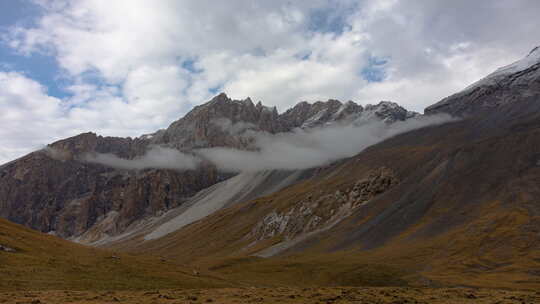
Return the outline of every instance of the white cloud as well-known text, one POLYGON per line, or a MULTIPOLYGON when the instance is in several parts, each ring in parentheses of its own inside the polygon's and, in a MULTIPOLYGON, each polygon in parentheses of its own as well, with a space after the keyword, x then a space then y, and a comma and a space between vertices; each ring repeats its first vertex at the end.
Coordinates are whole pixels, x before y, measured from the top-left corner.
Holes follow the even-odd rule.
POLYGON ((366 59, 363 53, 365 50, 356 44, 361 44, 363 38, 362 35, 346 31, 343 35, 336 37, 331 34, 318 34, 313 36, 305 48, 310 54, 309 58, 300 61, 295 55, 302 53, 303 49, 280 49, 267 56, 260 56, 246 55, 239 57, 230 56, 226 59, 215 60, 210 55, 207 61, 203 59, 201 64, 210 75, 217 70, 226 71, 223 76, 224 90, 234 97, 251 96, 257 100, 262 100, 266 103, 277 106, 282 111, 302 100, 326 100, 331 98, 347 100, 354 96, 357 89, 366 85, 366 81, 360 76, 360 71, 366 63, 366 59))
POLYGON ((255 146, 258 151, 244 151, 226 148, 215 148, 203 149, 196 151, 224 171, 243 172, 277 169, 303 169, 321 166, 342 158, 353 156, 368 147, 398 134, 431 125, 445 123, 453 120, 447 115, 434 115, 432 116, 423 116, 396 123, 389 125, 380 121, 372 121, 359 125, 338 126, 321 128, 306 131, 299 129, 291 133, 281 133, 276 135, 261 133, 255 135, 255 146))
MULTIPOLYGON (((398 134, 431 125, 441 124, 454 120, 449 115, 438 115, 422 116, 404 121, 398 121, 390 125, 378 120, 361 121, 357 124, 341 125, 306 130, 298 129, 292 132, 273 134, 262 132, 246 131, 251 125, 242 123, 232 124, 230 120, 212 121, 225 130, 246 136, 254 140, 253 145, 254 150, 249 151, 226 148, 215 148, 199 149, 187 154, 174 149, 157 146, 153 147, 142 156, 131 159, 123 159, 112 154, 90 153, 83 156, 82 160, 87 162, 100 164, 121 169, 134 170, 153 168, 184 170, 195 169, 202 161, 214 163, 222 171, 243 172, 254 172, 265 170, 279 169, 283 170, 312 168, 328 164, 336 160, 353 156, 368 147, 398 134)), ((53 158, 63 158, 61 152, 48 147, 46 151, 53 158)))
POLYGON ((195 105, 208 100, 216 89, 242 99, 248 96, 283 110, 299 101, 335 98, 356 101, 363 104, 389 99, 417 111, 460 89, 497 68, 525 55, 538 41, 534 34, 540 26, 540 19, 536 15, 540 8, 540 2, 533 0, 499 1, 431 1, 368 0, 254 1, 250 0, 228 1, 193 0, 179 1, 154 1, 136 0, 122 1, 88 0, 74 1, 58 0, 50 1, 34 0, 42 6, 43 14, 37 17, 33 25, 13 28, 2 38, 14 49, 29 56, 36 52, 54 56, 62 70, 62 76, 72 81, 67 89, 73 96, 62 100, 47 95, 46 89, 28 77, 16 72, 2 72, 4 84, 0 92, 11 127, 4 129, 0 155, 5 160, 29 151, 36 146, 81 131, 95 131, 104 135, 135 136, 165 127, 195 105), (368 82, 360 73, 369 63, 370 57, 386 59, 385 70, 386 77, 383 82, 368 82), (23 81, 30 89, 13 92, 12 84, 23 81))
POLYGON ((192 155, 182 153, 174 149, 159 147, 153 147, 142 156, 134 159, 126 159, 120 158, 112 154, 102 154, 98 153, 85 155, 84 160, 91 163, 96 163, 116 168, 130 170, 139 170, 148 168, 169 169, 184 170, 195 169, 200 161, 198 158, 192 155))
POLYGON ((45 88, 36 82, 19 73, 9 72, 11 73, 0 72, 0 117, 2 124, 0 131, 0 164, 21 156, 25 153, 40 148, 44 142, 53 138, 58 138, 65 134, 62 129, 68 127, 63 119, 61 115, 62 101, 53 97, 47 96, 45 88), (44 134, 41 130, 49 130, 55 134, 44 134))
POLYGON ((459 0, 450 2, 441 0, 402 1, 390 0, 388 1, 368 1, 350 20, 353 30, 369 35, 363 46, 375 56, 389 59, 388 68, 388 78, 382 83, 374 83, 358 89, 357 98, 372 102, 382 97, 396 101, 405 106, 419 111, 438 100, 456 92, 500 67, 523 57, 536 45, 540 43, 539 37, 532 35, 540 25, 540 20, 535 16, 540 7, 540 2, 528 0, 504 1, 475 1, 459 0))

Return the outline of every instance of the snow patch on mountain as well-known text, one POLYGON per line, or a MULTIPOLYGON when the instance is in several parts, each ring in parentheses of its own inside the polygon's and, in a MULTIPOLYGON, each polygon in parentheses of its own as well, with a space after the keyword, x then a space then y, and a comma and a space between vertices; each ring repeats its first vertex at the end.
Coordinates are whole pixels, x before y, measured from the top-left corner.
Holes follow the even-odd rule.
POLYGON ((476 87, 484 85, 492 85, 496 84, 500 80, 510 75, 518 73, 526 70, 535 66, 540 65, 540 46, 537 46, 525 57, 513 63, 503 67, 499 68, 494 72, 477 82, 467 87, 464 91, 467 91, 476 87))
POLYGON ((511 74, 522 71, 529 68, 534 65, 540 63, 540 46, 537 46, 524 58, 504 67, 499 68, 493 73, 487 76, 488 78, 491 77, 506 74, 506 75, 511 74))
POLYGON ((457 93, 447 97, 425 109, 425 114, 431 114, 444 112, 454 116, 464 117, 463 116, 473 115, 487 109, 492 109, 500 106, 518 101, 537 98, 540 94, 540 47, 535 47, 527 56, 511 64, 498 69, 486 77, 474 83, 463 90, 457 93))

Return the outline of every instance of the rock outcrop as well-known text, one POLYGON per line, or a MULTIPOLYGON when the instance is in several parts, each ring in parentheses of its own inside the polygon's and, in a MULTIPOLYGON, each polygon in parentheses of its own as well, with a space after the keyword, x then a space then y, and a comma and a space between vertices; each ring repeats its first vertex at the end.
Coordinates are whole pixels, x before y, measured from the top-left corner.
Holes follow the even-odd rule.
POLYGON ((369 173, 367 177, 357 181, 352 189, 348 189, 325 195, 311 194, 303 200, 283 211, 274 211, 264 217, 252 230, 248 237, 254 238, 255 242, 279 236, 288 241, 306 234, 330 228, 330 227, 348 216, 358 207, 368 203, 374 198, 388 190, 399 183, 399 179, 391 169, 382 167, 369 173))

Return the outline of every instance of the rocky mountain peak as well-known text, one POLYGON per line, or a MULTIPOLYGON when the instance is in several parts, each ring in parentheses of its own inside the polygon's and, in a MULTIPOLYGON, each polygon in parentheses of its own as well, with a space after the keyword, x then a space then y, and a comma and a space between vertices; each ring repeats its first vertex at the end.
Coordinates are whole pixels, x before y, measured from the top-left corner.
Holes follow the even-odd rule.
POLYGON ((144 148, 146 144, 145 140, 142 138, 135 139, 118 137, 104 137, 92 132, 87 132, 65 139, 57 141, 51 144, 44 150, 49 156, 58 160, 68 160, 76 158, 87 153, 110 153, 120 156, 118 157, 130 158, 136 155, 144 153, 144 148))
POLYGON ((232 100, 227 96, 228 95, 224 92, 221 92, 221 93, 212 98, 208 103, 219 102, 227 102, 232 100))
POLYGON ((250 117, 254 115, 257 116, 261 112, 265 111, 277 114, 277 108, 264 106, 260 100, 255 106, 250 96, 242 100, 236 100, 229 97, 224 93, 219 94, 206 103, 196 107, 183 118, 186 118, 192 116, 198 117, 203 113, 214 116, 218 118, 222 118, 224 117, 233 120, 256 120, 256 117, 250 117))
POLYGON ((409 111, 402 107, 398 104, 394 102, 388 101, 382 101, 375 105, 369 104, 365 106, 363 115, 362 119, 370 119, 375 118, 383 121, 388 123, 392 123, 398 121, 402 121, 419 115, 421 114, 411 111, 409 111))
POLYGON ((261 101, 258 101, 257 105, 256 103, 256 107, 258 110, 262 110, 263 106, 261 101))
POLYGON ((243 102, 250 105, 254 105, 252 99, 249 97, 248 97, 244 100, 243 101, 243 102))
POLYGON ((209 163, 202 163, 196 169, 183 171, 155 169, 131 169, 84 161, 88 155, 111 154, 118 158, 131 160, 143 157, 154 145, 176 149, 187 154, 198 148, 223 147, 245 150, 255 149, 255 132, 275 133, 292 131, 296 128, 309 128, 340 124, 354 123, 357 119, 371 115, 376 119, 390 121, 404 119, 408 112, 394 103, 386 102, 364 108, 352 101, 344 102, 333 99, 311 103, 301 102, 280 115, 275 107, 264 106, 259 100, 255 105, 250 97, 236 101, 222 92, 206 103, 196 107, 182 118, 172 123, 168 128, 136 138, 103 137, 93 133, 85 133, 53 143, 43 150, 32 153, 20 159, 0 167, 0 208, 0 216, 45 232, 52 232, 63 237, 77 237, 89 231, 89 235, 97 237, 121 234, 133 223, 141 219, 158 215, 183 203, 197 192, 231 176, 227 173, 219 172, 215 166, 209 163))
POLYGON ((383 101, 376 105, 368 105, 364 108, 352 101, 343 102, 333 99, 311 103, 302 101, 280 115, 275 107, 264 106, 260 100, 255 105, 250 97, 241 100, 236 100, 229 97, 224 93, 220 93, 205 103, 196 107, 182 118, 174 122, 167 128, 151 134, 146 134, 134 139, 128 138, 103 137, 92 133, 84 133, 52 144, 51 147, 60 151, 66 151, 69 158, 89 152, 106 153, 111 153, 124 158, 131 158, 144 154, 150 145, 162 145, 184 150, 221 146, 235 148, 246 148, 251 142, 248 131, 274 133, 290 131, 295 128, 310 128, 328 125, 335 123, 350 123, 357 120, 373 118, 390 122, 407 119, 419 114, 410 112, 393 102, 383 101))
POLYGON ((419 113, 408 111, 394 102, 387 101, 383 101, 375 105, 367 105, 363 107, 352 101, 348 101, 344 103, 331 99, 325 102, 319 101, 312 104, 304 101, 299 103, 292 108, 280 115, 280 121, 290 128, 301 128, 305 129, 337 123, 345 123, 362 122, 372 120, 381 120, 388 123, 405 120, 420 115, 419 113))
POLYGON ((290 128, 310 128, 323 125, 344 119, 347 116, 362 112, 362 107, 351 101, 344 104, 338 100, 330 99, 327 101, 318 101, 311 104, 305 101, 300 102, 290 109, 280 115, 280 119, 284 125, 286 125, 290 128))
POLYGON ((277 108, 270 108, 265 106, 259 101, 256 106, 250 97, 242 100, 232 99, 222 92, 206 103, 196 107, 182 118, 171 124, 166 130, 157 133, 152 138, 152 144, 163 144, 182 149, 202 148, 220 146, 243 148, 247 145, 245 138, 238 137, 248 130, 273 133, 285 131, 279 123, 277 108))

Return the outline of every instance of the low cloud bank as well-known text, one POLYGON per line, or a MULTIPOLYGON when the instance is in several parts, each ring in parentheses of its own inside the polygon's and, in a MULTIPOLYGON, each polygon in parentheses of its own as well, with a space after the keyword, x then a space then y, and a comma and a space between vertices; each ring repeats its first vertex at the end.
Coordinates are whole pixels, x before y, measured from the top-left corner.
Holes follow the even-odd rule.
POLYGON ((248 151, 226 148, 213 148, 198 150, 197 153, 201 155, 222 170, 235 172, 248 171, 255 171, 273 169, 303 169, 321 166, 342 158, 354 156, 369 146, 401 133, 431 125, 441 124, 453 120, 449 115, 433 115, 431 116, 423 116, 389 125, 379 121, 375 121, 356 126, 352 125, 347 126, 319 128, 305 131, 299 129, 291 133, 283 133, 275 135, 264 133, 257 134, 255 144, 259 151, 248 151))
POLYGON ((99 154, 101 153, 86 154, 83 159, 88 162, 100 164, 120 169, 137 170, 152 168, 161 169, 169 169, 184 170, 195 169, 200 161, 200 159, 192 155, 182 153, 174 149, 155 146, 150 149, 144 156, 131 159, 124 159, 112 154, 99 154))
MULTIPOLYGON (((227 148, 212 148, 195 150, 193 155, 182 153, 174 149, 156 146, 151 149, 143 156, 132 159, 123 159, 111 154, 86 154, 83 161, 100 164, 121 169, 144 169, 151 168, 185 170, 195 169, 203 159, 214 164, 222 171, 239 172, 248 172, 277 169, 289 170, 294 169, 305 169, 325 165, 336 160, 356 155, 366 148, 398 134, 427 126, 440 124, 455 120, 449 116, 442 114, 438 115, 422 116, 391 124, 378 121, 366 122, 360 125, 334 126, 305 130, 298 129, 293 132, 276 134, 262 133, 249 133, 255 138, 254 145, 257 151, 249 151, 227 148)), ((231 123, 225 121, 221 126, 226 130, 237 132, 250 126, 233 127, 231 123)))

